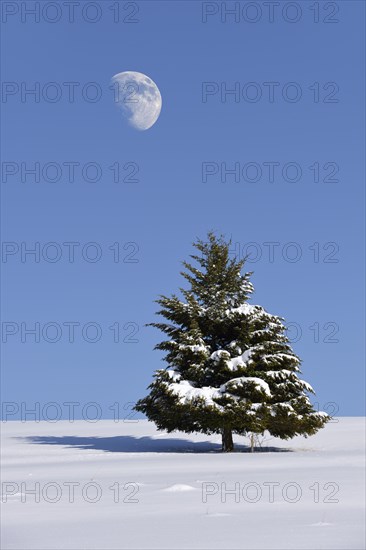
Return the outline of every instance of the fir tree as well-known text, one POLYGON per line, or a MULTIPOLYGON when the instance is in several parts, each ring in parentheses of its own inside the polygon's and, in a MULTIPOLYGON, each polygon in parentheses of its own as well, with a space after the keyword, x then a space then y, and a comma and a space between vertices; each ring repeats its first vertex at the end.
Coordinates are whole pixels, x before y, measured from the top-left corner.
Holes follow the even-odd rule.
POLYGON ((157 345, 156 349, 163 350, 168 367, 157 371, 148 396, 138 401, 135 408, 156 423, 157 427, 168 431, 201 432, 208 434, 218 433, 222 434, 222 450, 228 452, 233 450, 233 434, 259 434, 267 430, 271 435, 286 439, 299 435, 312 435, 330 419, 326 414, 314 410, 306 393, 314 393, 310 385, 297 377, 300 372, 300 360, 292 350, 285 332, 283 319, 268 313, 262 307, 247 303, 254 289, 250 280, 251 273, 241 273, 245 260, 230 259, 228 243, 209 232, 207 243, 199 240, 193 245, 201 253, 190 256, 198 265, 182 262, 186 270, 181 273, 189 284, 189 289, 180 289, 183 298, 161 296, 157 301, 161 309, 157 312, 168 322, 150 323, 167 335, 168 339, 157 345))

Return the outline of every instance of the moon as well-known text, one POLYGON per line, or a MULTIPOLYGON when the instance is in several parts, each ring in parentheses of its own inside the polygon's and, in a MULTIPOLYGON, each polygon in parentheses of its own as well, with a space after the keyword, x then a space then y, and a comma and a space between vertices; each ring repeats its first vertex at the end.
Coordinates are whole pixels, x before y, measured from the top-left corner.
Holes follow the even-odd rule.
POLYGON ((123 115, 131 126, 138 130, 144 131, 152 127, 158 119, 162 108, 162 98, 159 89, 153 80, 143 73, 132 71, 126 71, 114 75, 111 80, 112 85, 111 87, 114 92, 114 100, 116 104, 121 110, 123 115))

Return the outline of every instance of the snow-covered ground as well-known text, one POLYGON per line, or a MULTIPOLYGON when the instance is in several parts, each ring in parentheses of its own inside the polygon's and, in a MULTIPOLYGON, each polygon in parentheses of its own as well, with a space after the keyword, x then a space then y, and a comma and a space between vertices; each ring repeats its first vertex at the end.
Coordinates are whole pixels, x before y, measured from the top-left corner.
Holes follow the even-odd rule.
POLYGON ((287 442, 272 438, 262 443, 262 451, 251 454, 247 452, 248 438, 235 437, 239 453, 220 454, 220 437, 197 434, 169 434, 157 432, 154 425, 144 420, 136 422, 116 422, 108 420, 91 423, 85 421, 48 423, 22 422, 13 421, 2 424, 2 548, 7 549, 234 549, 344 549, 353 550, 365 548, 364 527, 364 418, 338 418, 310 439, 299 437, 287 442))

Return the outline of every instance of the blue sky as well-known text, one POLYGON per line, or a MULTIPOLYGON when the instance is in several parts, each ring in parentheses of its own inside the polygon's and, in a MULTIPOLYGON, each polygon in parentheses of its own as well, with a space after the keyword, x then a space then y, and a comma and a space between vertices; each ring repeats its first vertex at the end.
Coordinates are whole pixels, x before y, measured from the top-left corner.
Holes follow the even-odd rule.
POLYGON ((281 1, 270 23, 265 2, 258 2, 258 22, 247 22, 257 16, 247 2, 241 2, 238 19, 220 12, 220 2, 119 2, 120 22, 113 22, 117 2, 96 2, 101 20, 91 24, 84 16, 94 18, 93 7, 82 16, 82 1, 71 24, 65 7, 60 8, 59 21, 50 24, 53 12, 40 13, 40 21, 21 11, 20 2, 3 2, 2 77, 7 84, 2 99, 3 131, 2 160, 2 181, 2 238, 6 247, 2 259, 4 282, 2 301, 3 337, 2 400, 30 407, 56 401, 67 418, 65 402, 75 402, 75 417, 80 417, 83 404, 97 402, 102 417, 112 417, 116 402, 122 411, 145 394, 154 370, 162 366, 160 353, 151 351, 161 334, 143 325, 154 320, 156 296, 175 292, 182 283, 179 264, 192 252, 191 242, 211 229, 232 238, 235 249, 258 254, 258 260, 247 263, 256 291, 252 301, 292 323, 293 347, 303 360, 303 376, 318 392, 314 401, 340 415, 364 415, 364 226, 364 2, 318 3, 319 13, 314 13, 313 2, 302 1, 287 9, 281 1), (109 78, 127 69, 145 73, 156 82, 164 99, 160 118, 152 128, 142 133, 126 125, 113 101, 109 78), (23 170, 38 162, 42 173, 50 163, 63 168, 59 181, 41 175, 39 183, 23 170), (134 170, 136 182, 114 182, 111 166, 118 162, 122 179, 134 170), (21 249, 40 246, 40 262, 30 255, 21 257, 21 249), (207 162, 219 172, 202 181, 202 165, 207 162), (222 172, 226 168, 240 167, 240 182, 222 172), (66 82, 76 82, 74 102, 69 101, 66 82), (39 85, 39 100, 20 92, 39 85), (40 341, 25 331, 39 323, 40 341), (275 181, 268 181, 268 163, 275 163, 275 181), (46 100, 53 90, 62 90, 58 102, 46 100), (77 162, 73 183, 66 167, 77 162), (93 181, 93 164, 100 168, 100 181, 93 181), (75 243, 75 261, 69 262, 70 242, 75 243), (73 342, 69 342, 70 323, 77 323, 73 342), (239 97, 220 94, 237 86, 239 97), (217 10, 204 24, 202 11, 217 10), (94 90, 100 91, 99 101, 87 101, 94 90), (207 85, 220 92, 203 97, 207 85), (254 91, 262 95, 257 102, 250 101, 254 91), (48 259, 62 251, 58 262, 48 259), (94 253, 102 254, 96 262, 90 261, 94 253), (273 102, 268 95, 271 85, 274 90, 273 102), (60 329, 59 341, 50 341, 60 329), (299 101, 290 101, 296 91, 299 101))

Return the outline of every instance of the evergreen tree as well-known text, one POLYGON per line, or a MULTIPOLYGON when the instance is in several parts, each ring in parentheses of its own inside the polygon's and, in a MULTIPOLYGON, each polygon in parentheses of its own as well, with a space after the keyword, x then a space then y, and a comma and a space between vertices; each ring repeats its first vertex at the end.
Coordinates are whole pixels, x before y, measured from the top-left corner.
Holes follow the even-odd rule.
POLYGON ((207 243, 199 240, 193 245, 201 254, 191 256, 198 266, 183 261, 185 269, 181 274, 189 282, 189 289, 180 289, 183 298, 162 296, 156 301, 161 308, 158 312, 167 322, 150 323, 167 335, 168 339, 157 345, 156 349, 163 350, 168 367, 157 371, 148 396, 138 401, 135 408, 157 424, 157 428, 169 431, 179 430, 189 433, 196 431, 208 434, 218 433, 222 434, 222 450, 228 452, 233 450, 233 434, 263 433, 267 429, 271 435, 286 439, 298 435, 312 435, 330 419, 326 414, 313 409, 306 392, 314 392, 310 385, 298 378, 300 360, 291 348, 282 319, 266 312, 262 307, 247 303, 254 289, 250 281, 251 273, 241 273, 245 260, 229 259, 229 243, 209 232, 207 243))

